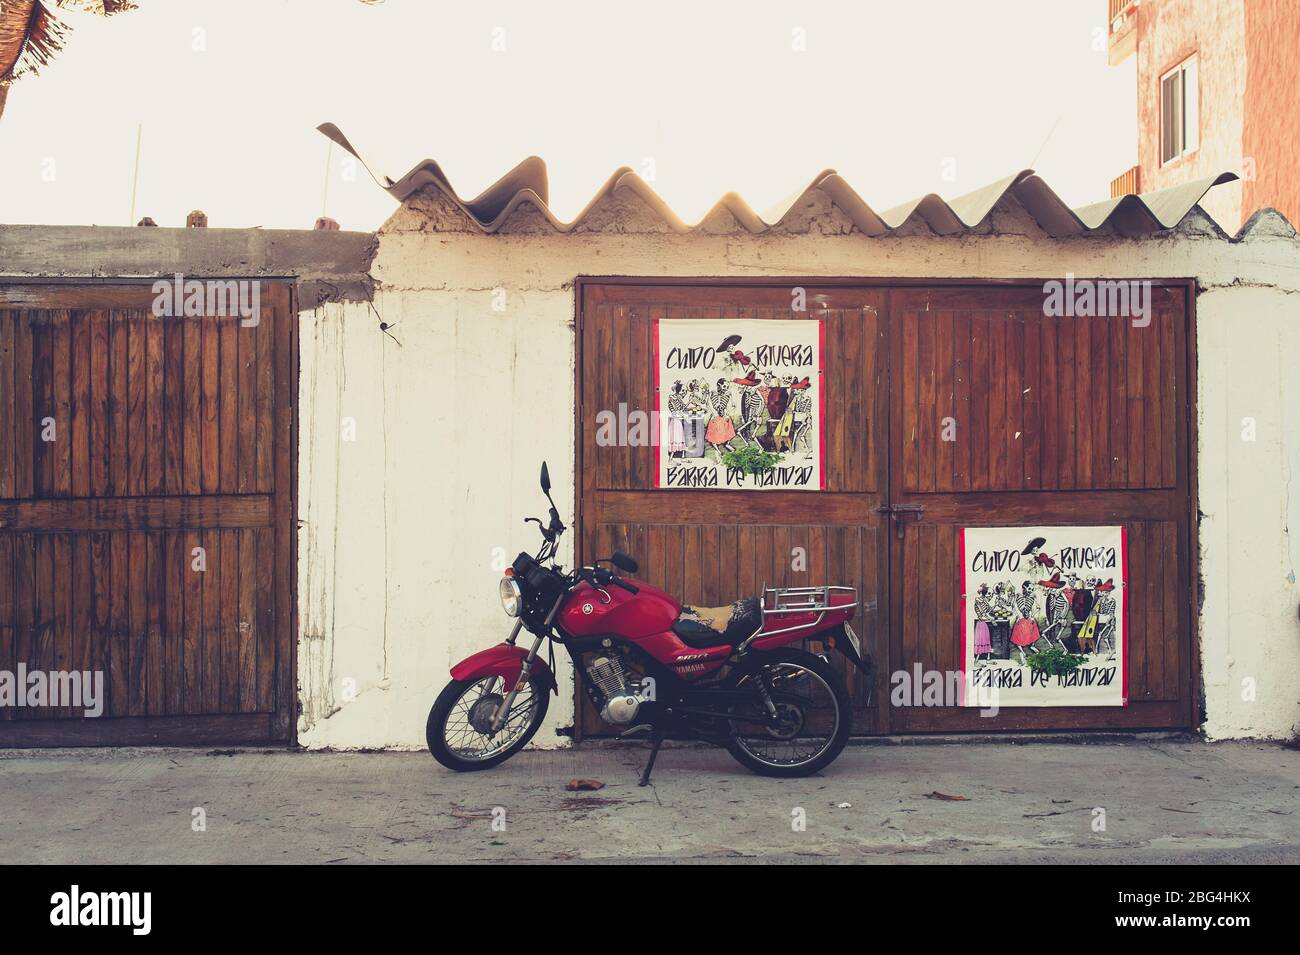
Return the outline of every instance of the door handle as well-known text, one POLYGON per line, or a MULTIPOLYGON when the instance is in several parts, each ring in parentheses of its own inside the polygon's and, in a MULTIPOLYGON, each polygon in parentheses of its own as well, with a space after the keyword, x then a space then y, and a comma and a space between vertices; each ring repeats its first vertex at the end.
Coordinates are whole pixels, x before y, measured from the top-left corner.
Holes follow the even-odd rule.
POLYGON ((909 518, 914 518, 915 522, 920 522, 923 516, 923 505, 915 503, 905 503, 882 506, 876 509, 878 513, 888 514, 894 522, 898 539, 902 540, 905 536, 905 530, 909 518))

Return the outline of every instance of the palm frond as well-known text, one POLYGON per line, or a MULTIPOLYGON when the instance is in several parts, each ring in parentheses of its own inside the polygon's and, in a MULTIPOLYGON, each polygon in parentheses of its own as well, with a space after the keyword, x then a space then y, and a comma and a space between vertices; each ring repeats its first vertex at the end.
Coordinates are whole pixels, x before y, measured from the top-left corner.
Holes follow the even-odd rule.
MULTIPOLYGON (((0 86, 6 86, 20 76, 36 73, 61 50, 70 27, 51 12, 51 0, 0 0, 0 86)), ((106 17, 137 9, 137 4, 131 0, 52 0, 52 5, 59 8, 78 9, 92 14, 106 17)))
POLYGON ((39 0, 6 0, 0 7, 0 83, 7 83, 26 74, 35 74, 56 54, 62 49, 67 27, 39 0))
POLYGON ((119 13, 137 9, 137 4, 131 0, 53 0, 59 7, 69 9, 80 9, 93 14, 107 17, 119 13))

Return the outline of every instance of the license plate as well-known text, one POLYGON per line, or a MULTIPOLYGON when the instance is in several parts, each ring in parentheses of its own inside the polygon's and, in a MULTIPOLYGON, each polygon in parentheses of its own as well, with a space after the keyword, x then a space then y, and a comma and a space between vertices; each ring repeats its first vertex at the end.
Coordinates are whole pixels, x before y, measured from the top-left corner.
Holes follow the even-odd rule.
POLYGON ((859 638, 849 625, 846 623, 843 628, 846 636, 860 658, 862 653, 859 638))

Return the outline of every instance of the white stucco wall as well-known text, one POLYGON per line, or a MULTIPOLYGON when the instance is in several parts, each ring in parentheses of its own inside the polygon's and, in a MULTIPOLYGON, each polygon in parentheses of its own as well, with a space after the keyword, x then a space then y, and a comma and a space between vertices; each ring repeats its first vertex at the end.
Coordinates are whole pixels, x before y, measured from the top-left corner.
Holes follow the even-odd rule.
MULTIPOLYGON (((573 280, 577 275, 968 277, 1196 277, 1204 290, 1198 300, 1201 533, 1204 612, 1199 628, 1209 737, 1287 737, 1300 725, 1300 625, 1290 525, 1298 517, 1292 479, 1300 458, 1300 262, 1300 243, 1286 224, 1266 223, 1232 244, 1192 222, 1172 238, 1051 241, 1014 209, 994 213, 995 235, 870 239, 849 229, 833 209, 812 207, 801 234, 669 234, 613 230, 569 235, 423 231, 430 223, 403 210, 382 234, 372 273, 379 284, 374 311, 393 327, 389 338, 368 305, 328 306, 302 315, 300 514, 300 742, 309 747, 422 747, 425 717, 453 662, 505 636, 507 622, 495 594, 501 563, 537 540, 521 519, 544 510, 537 484, 538 463, 549 460, 560 510, 573 514, 573 280), (1242 442, 1240 418, 1257 419, 1258 441, 1242 442), (340 441, 342 418, 355 419, 356 441, 340 441), (505 290, 505 311, 492 309, 495 289, 505 290), (1253 701, 1243 697, 1244 678, 1255 680, 1253 701)), ((571 673, 559 656, 561 691, 535 745, 564 745, 554 729, 572 724, 571 673)))
POLYGON ((1300 551, 1291 529, 1300 530, 1300 343, 1300 294, 1273 288, 1229 287, 1205 291, 1198 303, 1201 556, 1204 600, 1201 624, 1202 666, 1206 697, 1206 734, 1212 738, 1291 737, 1300 729, 1300 593, 1296 580, 1300 551))
MULTIPOLYGON (((560 508, 573 509, 573 405, 572 310, 564 292, 510 292, 513 310, 496 314, 480 290, 386 289, 376 296, 375 309, 392 328, 386 336, 369 306, 329 306, 301 315, 300 610, 299 679, 301 694, 300 742, 308 746, 423 748, 426 715, 454 662, 507 636, 510 624, 495 593, 502 571, 520 549, 537 547, 536 529, 522 525, 522 517, 546 513, 537 482, 539 464, 548 458, 560 508), (355 426, 355 441, 343 440, 348 426, 355 426)), ((572 725, 572 678, 563 659, 556 657, 563 688, 535 744, 557 745, 554 727, 572 725)))

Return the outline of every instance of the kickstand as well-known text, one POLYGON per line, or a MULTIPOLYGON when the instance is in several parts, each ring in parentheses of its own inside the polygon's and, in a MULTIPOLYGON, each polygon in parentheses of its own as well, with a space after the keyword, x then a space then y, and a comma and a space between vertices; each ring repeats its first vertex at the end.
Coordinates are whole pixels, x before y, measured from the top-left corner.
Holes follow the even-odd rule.
POLYGON ((651 773, 655 764, 657 756, 664 739, 665 733, 661 726, 656 725, 653 730, 651 751, 648 760, 639 780, 638 786, 644 787, 649 784, 651 773))

